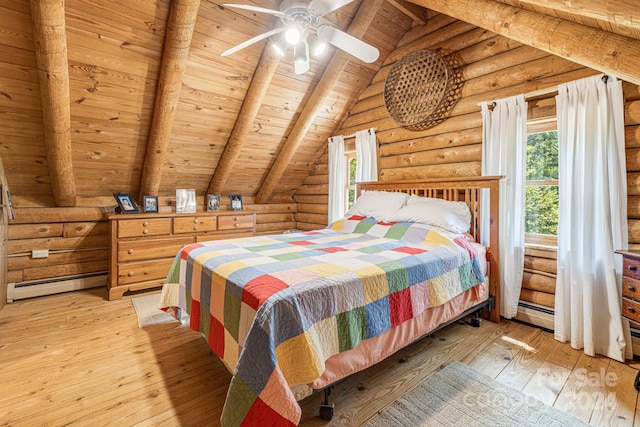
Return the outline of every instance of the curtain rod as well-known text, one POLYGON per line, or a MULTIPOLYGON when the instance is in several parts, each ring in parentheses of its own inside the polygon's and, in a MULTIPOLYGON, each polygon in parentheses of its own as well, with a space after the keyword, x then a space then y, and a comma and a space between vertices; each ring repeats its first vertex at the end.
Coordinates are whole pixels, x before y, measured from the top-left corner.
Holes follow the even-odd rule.
MULTIPOLYGON (((343 137, 343 139, 355 138, 356 134, 356 132, 353 133, 341 136, 343 137)), ((377 131, 377 128, 370 128, 369 130, 377 131)))
MULTIPOLYGON (((557 86, 552 86, 547 88, 546 88, 524 93, 524 98, 527 99, 535 98, 541 96, 556 93, 557 95, 558 90, 557 86)), ((608 82, 609 76, 605 74, 600 78, 605 84, 608 82)), ((491 101, 487 103, 494 108, 496 106, 495 101, 491 101)), ((482 103, 477 103, 478 107, 482 105, 482 103)))

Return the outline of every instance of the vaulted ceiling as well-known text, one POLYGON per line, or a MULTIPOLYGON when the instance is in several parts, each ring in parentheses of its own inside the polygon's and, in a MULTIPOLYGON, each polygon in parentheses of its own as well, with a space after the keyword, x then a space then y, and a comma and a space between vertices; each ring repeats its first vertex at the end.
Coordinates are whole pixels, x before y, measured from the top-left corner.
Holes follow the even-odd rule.
MULTIPOLYGON (((309 73, 295 75, 292 55, 274 56, 266 39, 223 58, 220 52, 275 27, 278 18, 268 14, 229 8, 211 0, 90 0, 3 0, 0 9, 0 152, 15 203, 24 206, 107 206, 113 204, 112 192, 171 197, 177 188, 195 188, 198 193, 240 193, 262 204, 292 195, 325 151, 327 138, 339 132, 351 109, 379 71, 399 58, 389 57, 407 31, 442 13, 608 73, 640 84, 640 73, 629 58, 640 53, 640 7, 635 0, 608 1, 576 0, 412 0, 357 0, 325 16, 327 22, 379 48, 381 57, 370 65, 334 48, 319 59, 312 59, 309 73)), ((279 0, 236 2, 278 10, 279 0)))

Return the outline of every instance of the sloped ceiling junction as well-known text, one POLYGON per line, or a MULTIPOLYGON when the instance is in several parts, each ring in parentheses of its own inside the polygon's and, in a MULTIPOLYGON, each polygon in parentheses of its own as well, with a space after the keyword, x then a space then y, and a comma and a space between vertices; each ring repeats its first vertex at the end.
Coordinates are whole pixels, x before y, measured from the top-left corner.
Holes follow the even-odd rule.
MULTIPOLYGON (((571 0, 356 0, 324 17, 329 23, 379 48, 381 58, 369 65, 335 48, 319 59, 312 59, 309 73, 295 75, 291 53, 277 58, 264 40, 227 57, 219 56, 223 51, 273 28, 278 19, 271 15, 223 7, 222 2, 207 0, 65 0, 4 0, 0 5, 0 150, 15 206, 112 206, 112 193, 171 197, 177 188, 195 188, 198 193, 241 193, 252 202, 267 203, 290 198, 326 150, 327 138, 342 131, 350 110, 378 72, 398 59, 396 47, 406 33, 441 13, 592 68, 639 85, 640 7, 635 0, 607 1, 571 0)), ((241 3, 278 10, 278 0, 237 1, 241 3)))

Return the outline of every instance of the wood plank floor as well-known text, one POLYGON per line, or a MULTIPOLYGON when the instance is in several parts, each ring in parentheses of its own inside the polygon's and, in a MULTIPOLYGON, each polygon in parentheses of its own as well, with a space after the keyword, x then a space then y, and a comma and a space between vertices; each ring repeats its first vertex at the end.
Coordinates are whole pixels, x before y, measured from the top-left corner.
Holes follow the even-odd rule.
MULTIPOLYGON (((130 296, 118 301, 106 301, 106 289, 99 288, 20 301, 7 305, 0 314, 0 426, 217 426, 231 376, 200 335, 175 322, 139 329, 130 296)), ((622 364, 603 357, 592 358, 555 341, 550 333, 520 323, 505 321, 498 325, 485 320, 479 329, 460 322, 412 345, 383 362, 336 385, 331 397, 337 408, 331 424, 316 417, 323 396, 319 392, 303 401, 303 426, 358 426, 434 373, 441 365, 458 360, 513 387, 597 426, 640 426, 640 404, 633 383, 638 367, 637 363, 622 364)))

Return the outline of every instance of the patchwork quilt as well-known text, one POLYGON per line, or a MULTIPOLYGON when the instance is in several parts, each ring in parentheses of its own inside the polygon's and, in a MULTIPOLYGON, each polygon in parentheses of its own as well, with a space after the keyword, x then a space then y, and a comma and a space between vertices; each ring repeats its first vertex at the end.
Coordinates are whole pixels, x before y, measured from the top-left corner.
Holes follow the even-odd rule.
POLYGON ((293 426, 298 424, 302 412, 288 385, 309 383, 323 374, 325 360, 338 353, 354 348, 361 341, 373 337, 421 313, 428 308, 440 305, 483 281, 482 268, 472 245, 463 235, 456 235, 439 228, 415 223, 383 223, 372 218, 350 217, 336 222, 326 229, 307 232, 205 242, 187 246, 177 254, 166 282, 180 284, 180 305, 190 313, 190 327, 204 335, 213 351, 222 359, 233 375, 221 419, 222 426, 256 425, 293 426))

